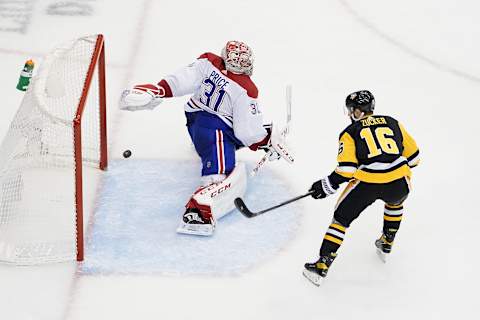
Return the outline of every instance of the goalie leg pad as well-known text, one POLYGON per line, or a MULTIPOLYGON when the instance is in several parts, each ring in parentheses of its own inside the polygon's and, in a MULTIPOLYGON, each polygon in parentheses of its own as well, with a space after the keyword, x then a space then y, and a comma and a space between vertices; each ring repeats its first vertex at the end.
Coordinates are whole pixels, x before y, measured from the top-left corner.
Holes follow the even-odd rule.
POLYGON ((215 219, 219 219, 234 209, 234 199, 238 197, 243 197, 245 193, 247 184, 246 173, 246 169, 244 163, 238 163, 232 172, 224 180, 219 183, 213 183, 194 194, 193 199, 195 199, 198 204, 208 206, 211 208, 211 213, 215 219))
POLYGON ((186 210, 181 223, 177 230, 178 233, 192 234, 197 235, 209 236, 213 234, 216 225, 216 221, 234 209, 234 198, 244 196, 246 189, 246 171, 244 163, 239 163, 234 169, 231 174, 226 177, 223 181, 214 183, 198 189, 186 205, 186 210))

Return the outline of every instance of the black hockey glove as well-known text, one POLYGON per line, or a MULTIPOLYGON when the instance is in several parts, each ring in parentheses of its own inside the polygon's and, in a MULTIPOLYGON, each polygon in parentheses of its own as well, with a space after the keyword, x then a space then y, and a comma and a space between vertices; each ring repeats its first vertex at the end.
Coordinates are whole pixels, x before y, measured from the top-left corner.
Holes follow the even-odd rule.
POLYGON ((309 191, 313 191, 312 196, 313 198, 318 199, 322 199, 330 195, 334 194, 339 187, 339 185, 333 184, 331 183, 329 177, 324 178, 314 182, 309 191))

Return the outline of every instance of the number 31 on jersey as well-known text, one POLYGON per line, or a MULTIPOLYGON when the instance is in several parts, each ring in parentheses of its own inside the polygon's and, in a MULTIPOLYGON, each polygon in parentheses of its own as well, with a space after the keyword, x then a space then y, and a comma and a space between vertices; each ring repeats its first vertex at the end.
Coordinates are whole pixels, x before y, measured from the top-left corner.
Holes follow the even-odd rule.
POLYGON ((219 86, 213 81, 209 78, 207 78, 201 83, 204 88, 203 96, 199 99, 203 104, 214 111, 217 112, 221 104, 225 94, 225 90, 223 88, 225 84, 219 86))

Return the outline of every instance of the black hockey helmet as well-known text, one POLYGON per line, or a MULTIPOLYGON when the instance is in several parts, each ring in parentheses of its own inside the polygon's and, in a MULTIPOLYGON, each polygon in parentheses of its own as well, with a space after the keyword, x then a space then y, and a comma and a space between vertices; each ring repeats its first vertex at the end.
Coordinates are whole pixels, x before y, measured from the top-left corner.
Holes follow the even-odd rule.
POLYGON ((373 95, 370 91, 366 90, 357 91, 350 94, 346 97, 345 105, 348 111, 352 113, 354 109, 358 109, 365 113, 373 113, 375 106, 375 100, 373 95))

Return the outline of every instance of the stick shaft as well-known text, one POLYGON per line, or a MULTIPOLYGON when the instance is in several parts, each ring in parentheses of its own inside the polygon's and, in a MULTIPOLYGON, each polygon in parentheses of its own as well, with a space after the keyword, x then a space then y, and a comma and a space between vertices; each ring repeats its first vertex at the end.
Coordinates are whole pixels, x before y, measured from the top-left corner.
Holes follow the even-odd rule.
POLYGON ((314 191, 309 191, 308 193, 298 196, 283 202, 279 204, 263 210, 259 211, 258 214, 262 214, 278 208, 288 204, 299 200, 305 197, 310 196, 313 192, 314 191))
POLYGON ((314 191, 309 191, 308 193, 298 196, 271 207, 265 209, 257 212, 254 212, 250 211, 242 199, 240 198, 235 199, 234 203, 238 210, 244 215, 249 218, 251 218, 268 212, 283 206, 311 195, 314 191))

